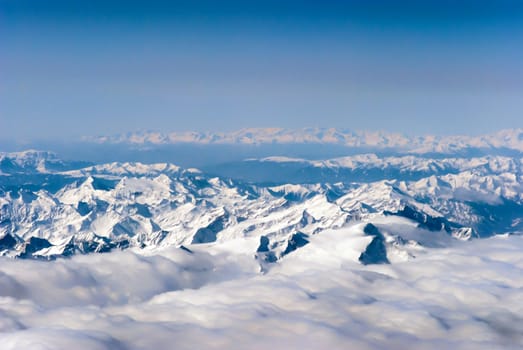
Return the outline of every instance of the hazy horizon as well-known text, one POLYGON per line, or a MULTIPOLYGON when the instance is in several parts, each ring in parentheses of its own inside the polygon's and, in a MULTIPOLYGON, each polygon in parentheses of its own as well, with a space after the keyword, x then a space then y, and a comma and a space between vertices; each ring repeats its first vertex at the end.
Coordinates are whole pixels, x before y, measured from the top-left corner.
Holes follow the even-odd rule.
MULTIPOLYGON (((55 146, 67 147, 67 145, 82 144, 110 144, 114 141, 102 142, 99 139, 107 138, 130 137, 134 135, 157 134, 164 136, 175 134, 181 135, 185 133, 200 133, 204 135, 229 135, 237 133, 252 131, 260 131, 268 129, 280 129, 281 131, 301 133, 309 129, 328 130, 333 129, 340 132, 369 133, 370 134, 377 133, 385 135, 397 135, 409 138, 426 137, 430 137, 434 136, 439 138, 452 137, 478 137, 494 135, 500 132, 509 131, 517 132, 523 130, 523 128, 504 128, 492 129, 489 131, 469 133, 464 132, 444 133, 429 133, 431 132, 420 133, 404 131, 392 131, 381 128, 371 129, 361 129, 341 128, 314 126, 293 127, 286 128, 274 127, 249 127, 226 130, 202 130, 180 129, 176 130, 145 128, 130 130, 123 130, 118 132, 110 133, 87 134, 75 136, 67 135, 61 137, 43 136, 30 138, 17 137, 19 138, 0 137, 0 152, 4 151, 8 152, 34 149, 41 150, 53 150, 55 146)), ((183 144, 182 140, 164 145, 170 145, 183 144)), ((228 141, 220 144, 228 145, 228 141)), ((127 144, 123 140, 119 142, 127 144)), ((294 142, 289 142, 289 144, 294 144, 294 142)), ((340 147, 345 147, 341 143, 340 147)), ((215 143, 209 143, 210 146, 215 143)))

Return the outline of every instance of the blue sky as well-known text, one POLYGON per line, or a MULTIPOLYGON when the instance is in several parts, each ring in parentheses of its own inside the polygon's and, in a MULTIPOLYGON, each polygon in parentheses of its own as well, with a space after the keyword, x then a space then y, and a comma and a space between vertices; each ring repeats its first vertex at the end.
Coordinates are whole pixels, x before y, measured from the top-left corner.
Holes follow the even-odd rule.
POLYGON ((82 135, 110 134, 141 129, 226 131, 246 127, 303 127, 310 126, 389 130, 413 134, 476 134, 504 128, 523 127, 523 5, 520 1, 284 1, 174 1, 0 0, 0 140, 73 139, 82 135))

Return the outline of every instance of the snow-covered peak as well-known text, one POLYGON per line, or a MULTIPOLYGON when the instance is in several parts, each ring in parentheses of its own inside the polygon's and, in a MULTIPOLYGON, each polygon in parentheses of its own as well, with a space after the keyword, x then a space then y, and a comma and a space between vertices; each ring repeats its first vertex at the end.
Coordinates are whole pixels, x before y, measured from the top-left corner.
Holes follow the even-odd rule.
POLYGON ((340 230, 360 224, 356 240, 372 248, 356 249, 363 257, 361 262, 392 261, 399 257, 410 258, 410 247, 427 241, 424 235, 464 239, 501 233, 523 231, 523 190, 522 161, 518 158, 491 156, 471 158, 431 158, 411 155, 383 157, 372 153, 317 161, 279 157, 265 158, 261 161, 249 160, 249 166, 269 167, 271 175, 275 164, 285 167, 292 162, 292 169, 308 174, 318 171, 320 181, 275 184, 246 183, 237 179, 210 175, 194 169, 184 169, 169 163, 148 164, 138 163, 117 163, 99 164, 68 171, 54 170, 41 174, 30 169, 26 176, 3 176, 0 185, 0 246, 2 254, 39 258, 49 258, 132 247, 154 249, 171 245, 220 244, 238 239, 259 240, 259 247, 253 252, 263 268, 316 240, 312 237, 328 230, 340 230))
MULTIPOLYGON (((169 174, 171 175, 180 173, 182 169, 175 165, 166 163, 148 164, 133 162, 127 162, 123 163, 117 162, 111 163, 92 166, 76 170, 73 170, 63 173, 72 176, 108 175, 123 176, 157 176, 161 174, 169 174)), ((192 170, 193 172, 198 170, 192 170)))

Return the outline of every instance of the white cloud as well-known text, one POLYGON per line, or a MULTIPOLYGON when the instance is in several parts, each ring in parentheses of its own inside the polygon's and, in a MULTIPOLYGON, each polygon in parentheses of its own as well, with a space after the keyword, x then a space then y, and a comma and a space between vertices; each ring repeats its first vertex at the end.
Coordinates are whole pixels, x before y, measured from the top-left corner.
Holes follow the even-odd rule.
POLYGON ((199 246, 193 255, 179 249, 168 249, 143 256, 131 251, 75 257, 71 259, 48 262, 2 259, 0 266, 0 342, 2 349, 284 349, 290 348, 319 349, 467 349, 520 348, 523 344, 523 254, 523 237, 513 236, 459 243, 453 247, 444 249, 428 249, 414 260, 390 265, 363 266, 353 262, 353 257, 338 248, 329 260, 310 258, 323 256, 334 246, 324 241, 340 237, 320 234, 308 245, 288 256, 264 275, 259 274, 256 262, 251 255, 235 254, 216 246, 199 246))

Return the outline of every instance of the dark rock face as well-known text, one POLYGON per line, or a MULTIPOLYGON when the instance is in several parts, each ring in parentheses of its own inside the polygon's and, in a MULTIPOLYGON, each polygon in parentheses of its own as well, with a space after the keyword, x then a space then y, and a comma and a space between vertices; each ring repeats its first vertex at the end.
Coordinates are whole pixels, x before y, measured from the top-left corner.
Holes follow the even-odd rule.
POLYGON ((268 252, 269 250, 269 244, 270 242, 268 237, 262 235, 261 237, 260 235, 260 243, 257 249, 257 252, 268 252))
POLYGON ((17 257, 27 259, 54 260, 63 257, 69 257, 78 254, 103 253, 109 252, 115 249, 127 249, 131 244, 128 239, 120 239, 113 241, 108 238, 94 235, 87 237, 82 237, 72 236, 71 239, 62 246, 55 246, 46 239, 35 237, 31 237, 25 242, 23 244, 17 257), (59 253, 51 255, 42 256, 34 254, 43 249, 48 248, 53 246, 58 248, 59 253))
POLYGON ((419 212, 415 210, 409 206, 405 206, 403 209, 395 213, 389 212, 385 212, 386 215, 396 215, 404 217, 415 221, 419 223, 419 227, 427 229, 431 231, 437 231, 444 230, 450 233, 450 226, 448 222, 445 218, 441 217, 433 217, 419 212))
POLYGON ((364 232, 366 235, 373 236, 382 236, 382 235, 378 228, 374 225, 370 223, 364 227, 364 232))
POLYGON ((77 206, 77 210, 80 215, 84 216, 90 213, 92 209, 90 207, 88 203, 81 201, 80 201, 77 206))
POLYGON ((9 234, 7 234, 0 238, 0 250, 11 249, 17 244, 17 242, 15 238, 11 235, 9 234))
POLYGON ((317 222, 317 221, 312 215, 307 212, 307 210, 304 210, 302 214, 302 217, 300 221, 300 225, 303 227, 304 227, 310 224, 317 222))
POLYGON ((274 252, 270 251, 270 246, 269 248, 270 241, 268 237, 262 235, 261 237, 260 235, 260 243, 257 249, 256 254, 256 258, 262 261, 269 263, 273 263, 277 261, 277 258, 274 252))
POLYGON ((273 263, 277 261, 277 258, 274 252, 272 252, 270 251, 266 253, 264 257, 264 261, 268 262, 269 263, 273 263))
POLYGON ((123 250, 129 248, 131 243, 130 242, 128 239, 124 238, 113 242, 115 248, 118 248, 123 250))
MULTIPOLYGON (((63 251, 61 255, 61 256, 65 257, 69 257, 74 255, 76 251, 76 247, 74 243, 74 239, 71 239, 64 247, 63 251)), ((55 256, 54 258, 56 258, 55 256)))
POLYGON ((216 219, 207 226, 202 228, 198 229, 193 238, 192 244, 203 243, 210 243, 216 241, 217 233, 223 229, 228 218, 228 214, 224 214, 216 219))
POLYGON ((93 177, 93 180, 92 185, 94 189, 108 191, 114 189, 116 185, 119 182, 116 180, 112 180, 99 177, 93 177))
POLYGON ((24 246, 19 256, 19 257, 24 258, 28 258, 32 256, 32 254, 42 249, 48 248, 52 246, 52 244, 46 239, 35 237, 30 237, 24 244, 24 246))
POLYGON ((301 232, 296 232, 298 233, 293 234, 289 240, 288 241, 287 246, 285 250, 282 254, 282 257, 294 251, 299 248, 304 246, 309 243, 308 237, 309 236, 301 232))
POLYGON ((359 260, 363 265, 374 264, 389 264, 390 262, 388 261, 387 254, 384 237, 378 229, 377 227, 370 223, 365 226, 364 231, 365 234, 374 237, 370 244, 369 244, 364 252, 360 255, 359 260))

